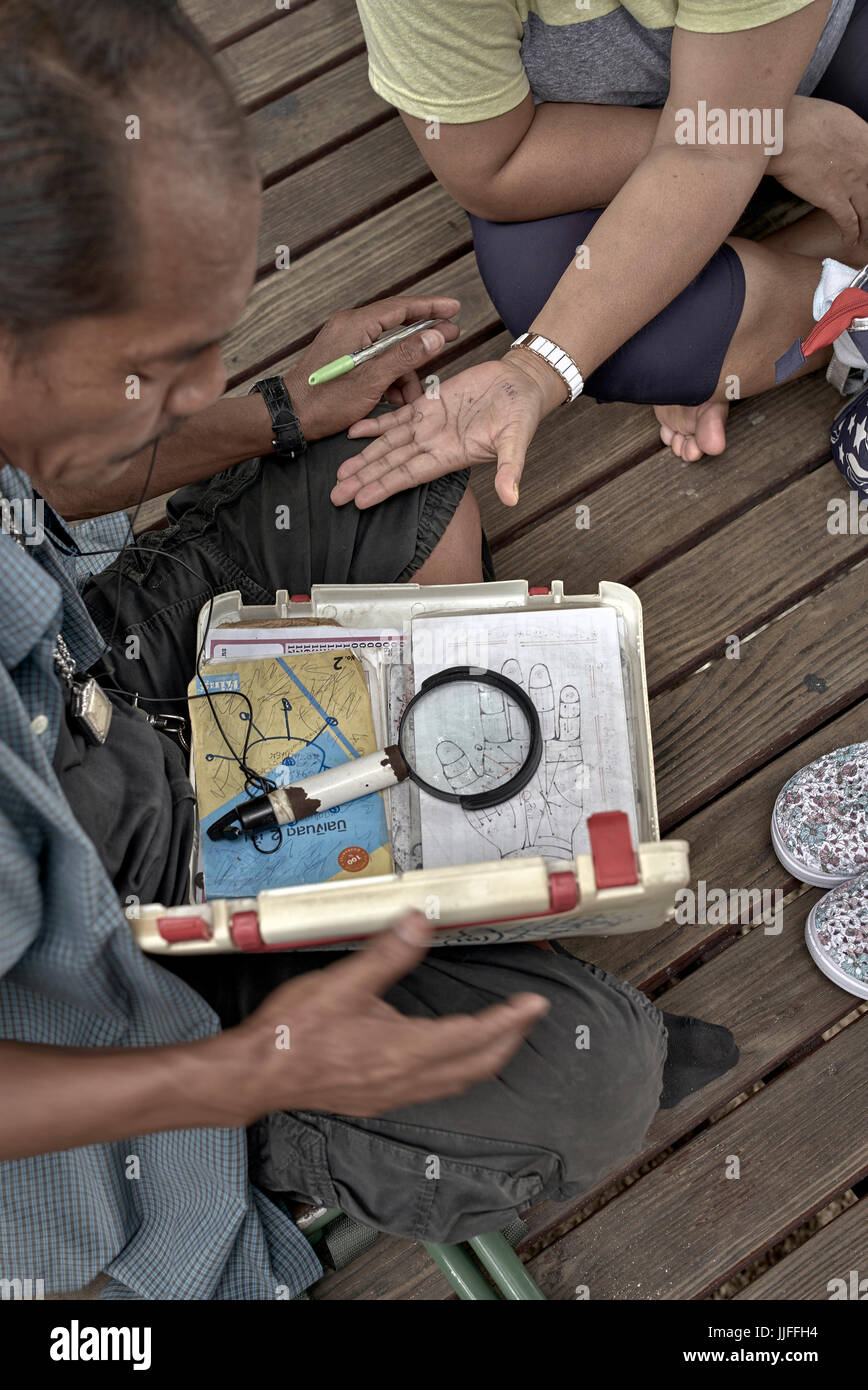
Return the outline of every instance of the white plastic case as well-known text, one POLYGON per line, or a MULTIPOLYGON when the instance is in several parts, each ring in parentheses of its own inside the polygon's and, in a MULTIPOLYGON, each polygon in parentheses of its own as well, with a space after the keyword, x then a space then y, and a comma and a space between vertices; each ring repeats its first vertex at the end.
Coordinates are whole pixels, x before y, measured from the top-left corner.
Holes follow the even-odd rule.
MULTIPOLYGON (((453 586, 383 585, 315 586, 310 597, 278 591, 274 605, 243 605, 237 590, 214 598, 210 626, 242 623, 252 627, 266 620, 306 618, 360 628, 402 628, 419 615, 607 606, 620 615, 628 720, 631 736, 640 843, 632 847, 626 815, 614 812, 588 819, 593 851, 565 862, 533 857, 409 872, 264 891, 254 898, 218 899, 173 908, 151 903, 128 911, 133 932, 144 951, 164 954, 282 950, 307 947, 346 947, 388 927, 400 913, 415 907, 437 924, 436 945, 483 944, 549 939, 560 936, 618 934, 655 928, 673 914, 675 893, 689 882, 688 844, 680 840, 659 841, 640 601, 631 588, 602 581, 597 595, 564 595, 562 581, 553 581, 550 589, 530 589, 524 580, 453 586)), ((200 613, 198 641, 203 641, 208 606, 200 613)))

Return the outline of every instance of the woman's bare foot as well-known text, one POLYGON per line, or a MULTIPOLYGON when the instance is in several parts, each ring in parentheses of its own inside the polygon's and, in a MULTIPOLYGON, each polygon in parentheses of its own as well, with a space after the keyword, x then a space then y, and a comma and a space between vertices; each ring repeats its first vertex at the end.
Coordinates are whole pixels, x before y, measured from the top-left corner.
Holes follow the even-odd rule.
MULTIPOLYGON (((812 298, 819 277, 821 255, 833 255, 836 230, 827 214, 812 215, 759 243, 735 237, 728 240, 741 259, 746 281, 745 301, 739 323, 722 365, 713 398, 698 406, 655 406, 661 440, 680 458, 691 463, 707 455, 720 455, 726 447, 725 424, 728 413, 730 392, 726 388, 737 382, 739 398, 745 399, 775 386, 774 363, 796 338, 804 336, 813 327, 812 298), (809 244, 813 254, 802 255, 795 247, 809 244)), ((815 371, 827 362, 832 349, 823 349, 809 360, 797 375, 815 371)))
POLYGON ((711 400, 697 406, 681 406, 675 405, 655 406, 654 411, 660 425, 660 436, 663 444, 669 446, 677 456, 688 462, 696 462, 705 455, 720 455, 726 447, 725 423, 729 410, 729 403, 711 400))

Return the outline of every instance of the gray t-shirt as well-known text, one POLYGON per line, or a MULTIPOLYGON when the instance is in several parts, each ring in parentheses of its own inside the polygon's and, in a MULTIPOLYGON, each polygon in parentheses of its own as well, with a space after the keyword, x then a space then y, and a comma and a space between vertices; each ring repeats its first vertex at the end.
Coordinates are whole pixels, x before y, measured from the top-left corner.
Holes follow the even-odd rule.
MULTIPOLYGON (((515 108, 530 92, 536 101, 662 107, 668 94, 673 27, 698 34, 756 32, 755 43, 770 45, 765 27, 805 6, 810 0, 442 0, 356 0, 367 43, 371 86, 387 101, 418 119, 456 124, 488 120, 515 108)), ((813 92, 839 45, 854 8, 855 0, 833 0, 821 35, 797 89, 802 96, 813 92)))
MULTIPOLYGON (((670 53, 673 28, 644 28, 625 8, 618 8, 605 15, 572 25, 548 25, 533 11, 528 12, 521 45, 522 60, 535 102, 565 102, 662 107, 668 94, 670 78, 670 53)), ((837 48, 852 13, 856 0, 834 0, 813 55, 796 91, 801 95, 810 95, 822 77, 837 48)))

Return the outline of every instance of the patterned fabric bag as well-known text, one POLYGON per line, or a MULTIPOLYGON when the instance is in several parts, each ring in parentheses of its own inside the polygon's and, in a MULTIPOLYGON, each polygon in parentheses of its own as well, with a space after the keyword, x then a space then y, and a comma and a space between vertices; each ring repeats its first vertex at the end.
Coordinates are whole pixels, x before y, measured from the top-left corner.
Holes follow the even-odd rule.
POLYGON ((850 488, 854 489, 862 500, 868 500, 868 389, 849 401, 834 419, 831 430, 831 441, 835 463, 843 475, 850 488))

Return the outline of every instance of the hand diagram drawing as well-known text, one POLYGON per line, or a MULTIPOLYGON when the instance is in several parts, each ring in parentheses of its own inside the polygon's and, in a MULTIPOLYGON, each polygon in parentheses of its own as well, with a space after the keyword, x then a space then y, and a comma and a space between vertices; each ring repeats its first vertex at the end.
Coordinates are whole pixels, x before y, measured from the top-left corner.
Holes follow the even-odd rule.
MULTIPOLYGON (((581 824, 587 778, 581 743, 581 700, 575 685, 562 686, 557 706, 550 673, 546 664, 538 663, 531 667, 526 687, 519 661, 509 658, 502 667, 502 674, 526 689, 538 713, 544 745, 540 766, 529 784, 511 800, 485 810, 464 810, 465 818, 474 831, 497 849, 502 859, 537 854, 551 858, 573 858, 578 830, 581 824)), ((439 742, 437 750, 447 780, 454 791, 468 794, 495 781, 506 781, 518 771, 527 754, 530 739, 522 718, 520 728, 513 728, 508 704, 502 692, 488 687, 480 687, 481 742, 474 750, 482 772, 477 772, 466 750, 450 739, 439 742)))

